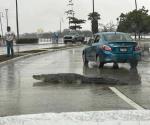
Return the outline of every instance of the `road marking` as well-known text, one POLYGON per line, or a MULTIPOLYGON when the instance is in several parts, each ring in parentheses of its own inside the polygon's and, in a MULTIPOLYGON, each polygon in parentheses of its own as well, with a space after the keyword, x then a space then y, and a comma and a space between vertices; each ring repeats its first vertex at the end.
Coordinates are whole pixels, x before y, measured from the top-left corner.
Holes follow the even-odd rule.
POLYGON ((144 108, 137 104, 126 96, 117 89, 114 87, 109 87, 113 92, 127 103, 133 107, 138 110, 146 110, 144 108))

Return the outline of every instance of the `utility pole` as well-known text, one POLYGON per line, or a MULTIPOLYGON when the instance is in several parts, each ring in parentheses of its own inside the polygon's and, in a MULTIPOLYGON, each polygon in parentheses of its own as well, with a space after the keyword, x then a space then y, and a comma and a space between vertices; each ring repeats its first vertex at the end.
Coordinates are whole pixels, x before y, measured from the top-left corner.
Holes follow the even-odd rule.
MULTIPOLYGON (((135 41, 137 38, 137 34, 138 30, 137 27, 138 29, 137 22, 137 21, 135 23, 136 27, 135 25, 135 41)), ((135 0, 135 4, 136 14, 136 20, 137 20, 137 0, 135 0)))
POLYGON ((3 29, 2 20, 3 14, 4 13, 0 12, 0 22, 1 30, 2 36, 1 34, 2 38, 3 40, 3 29))
POLYGON ((92 32, 94 36, 95 32, 98 32, 94 30, 97 30, 95 29, 99 30, 97 29, 99 28, 95 26, 97 21, 95 17, 95 0, 92 0, 93 7, 92 18, 92 23, 91 21, 92 27, 92 32))
POLYGON ((18 13, 18 0, 16 0, 16 20, 17 32, 17 39, 19 39, 19 26, 18 13))
POLYGON ((60 36, 61 34, 62 28, 62 24, 60 19, 60 36))
POLYGON ((93 0, 93 15, 95 11, 95 1, 93 0))
POLYGON ((8 28, 8 9, 5 9, 6 13, 6 18, 7 26, 8 28))
POLYGON ((137 12, 137 0, 135 0, 135 6, 137 12))

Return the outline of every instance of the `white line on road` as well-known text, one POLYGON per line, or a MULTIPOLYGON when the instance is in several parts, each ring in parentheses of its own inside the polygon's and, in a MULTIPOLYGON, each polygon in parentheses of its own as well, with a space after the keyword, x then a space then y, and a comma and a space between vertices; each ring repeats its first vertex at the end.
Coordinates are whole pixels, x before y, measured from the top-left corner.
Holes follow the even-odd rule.
POLYGON ((109 87, 113 92, 127 103, 133 107, 138 110, 144 110, 144 108, 137 104, 126 96, 117 89, 114 87, 109 87))

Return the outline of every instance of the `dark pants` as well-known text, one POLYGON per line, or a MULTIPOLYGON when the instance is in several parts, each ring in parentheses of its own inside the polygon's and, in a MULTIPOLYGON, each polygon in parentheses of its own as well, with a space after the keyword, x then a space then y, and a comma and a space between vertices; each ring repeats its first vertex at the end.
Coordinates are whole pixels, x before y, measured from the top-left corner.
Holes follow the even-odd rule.
POLYGON ((10 51, 11 53, 12 58, 14 55, 13 45, 13 41, 6 41, 7 51, 7 56, 10 56, 10 51))

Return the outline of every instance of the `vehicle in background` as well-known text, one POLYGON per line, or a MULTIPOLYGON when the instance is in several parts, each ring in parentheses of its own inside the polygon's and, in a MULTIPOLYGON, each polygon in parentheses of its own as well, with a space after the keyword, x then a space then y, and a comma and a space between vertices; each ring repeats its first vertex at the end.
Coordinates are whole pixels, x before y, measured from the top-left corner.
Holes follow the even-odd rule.
POLYGON ((79 42, 83 43, 85 38, 83 35, 79 35, 78 33, 74 32, 70 32, 69 34, 64 36, 63 40, 65 44, 70 43, 74 43, 79 42))
POLYGON ((99 68, 101 68, 103 67, 105 63, 113 63, 113 68, 119 68, 118 63, 129 63, 131 67, 132 68, 136 68, 138 64, 138 62, 141 58, 141 50, 137 43, 138 42, 133 41, 133 40, 130 35, 126 33, 116 32, 101 32, 103 33, 98 33, 94 35, 94 39, 93 40, 91 39, 87 45, 89 45, 83 51, 82 55, 83 59, 84 65, 87 65, 89 61, 96 61, 99 68))

